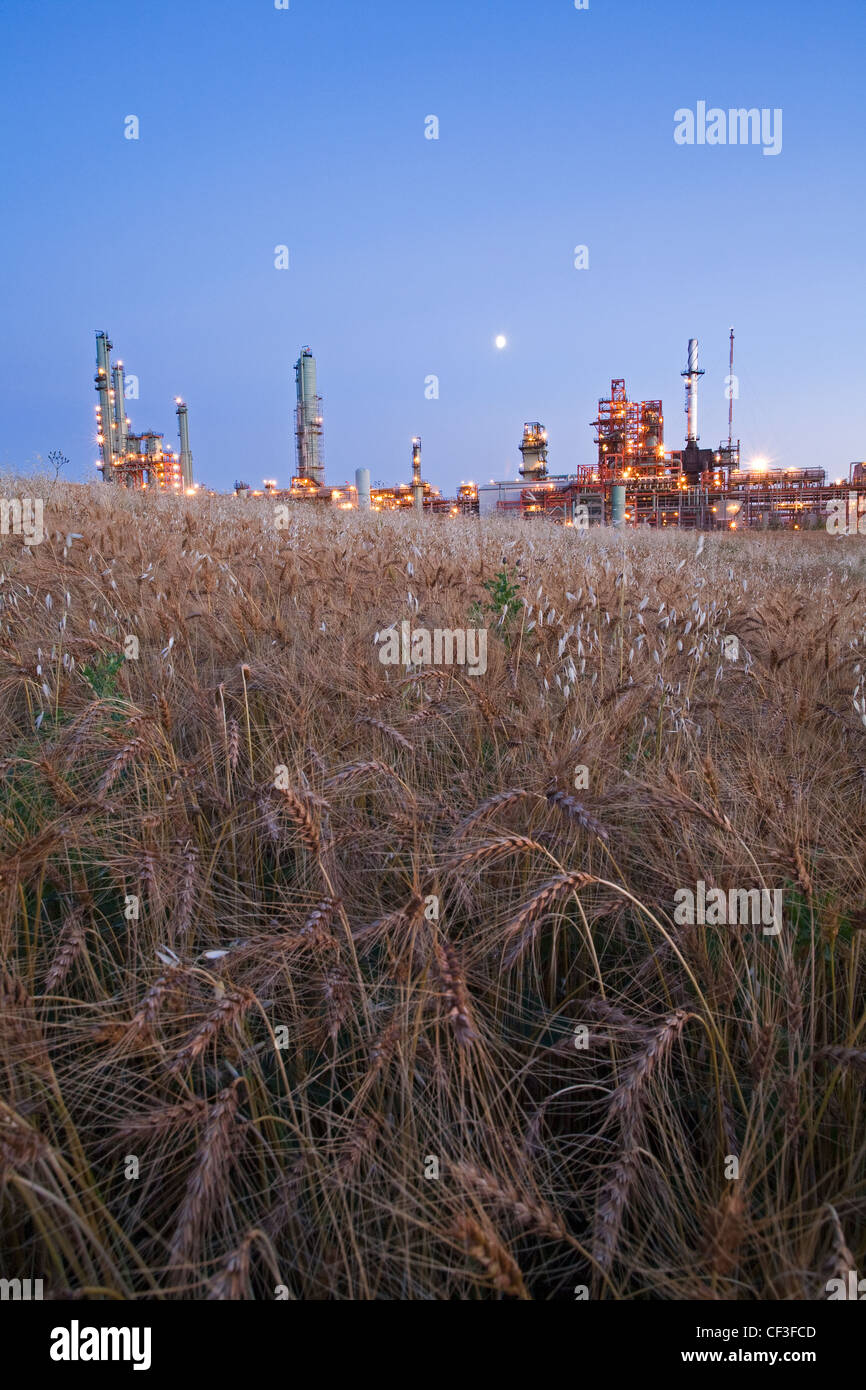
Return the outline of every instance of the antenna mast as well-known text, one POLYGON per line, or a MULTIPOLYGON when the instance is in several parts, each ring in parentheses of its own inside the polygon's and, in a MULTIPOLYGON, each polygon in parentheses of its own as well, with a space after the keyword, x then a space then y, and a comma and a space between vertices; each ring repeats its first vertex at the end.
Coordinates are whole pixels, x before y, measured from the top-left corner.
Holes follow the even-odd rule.
POLYGON ((733 409, 734 393, 734 330, 732 326, 730 333, 730 356, 729 379, 728 383, 729 391, 729 425, 728 448, 730 454, 732 446, 733 409))

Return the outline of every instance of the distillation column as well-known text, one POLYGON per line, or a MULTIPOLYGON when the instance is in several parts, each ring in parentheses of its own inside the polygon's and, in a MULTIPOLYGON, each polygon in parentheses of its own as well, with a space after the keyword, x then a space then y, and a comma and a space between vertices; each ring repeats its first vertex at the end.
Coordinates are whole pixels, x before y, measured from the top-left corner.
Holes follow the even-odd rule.
POLYGON ((547 432, 540 422, 527 422, 524 426, 524 433, 520 448, 522 459, 520 474, 525 477, 542 478, 547 475, 548 443, 547 432))
POLYGON ((413 505, 416 510, 423 511, 424 499, 424 493, 421 475, 421 437, 414 437, 412 443, 412 485, 413 505))
POLYGON ((321 456, 322 424, 321 399, 317 393, 316 361, 309 347, 304 347, 295 366, 297 397, 296 419, 297 477, 311 480, 319 487, 324 484, 324 463, 321 456))
POLYGON ((125 465, 128 450, 128 430, 125 411, 125 375, 122 361, 117 363, 113 368, 114 414, 118 455, 125 465))
POLYGON ((189 440, 188 409, 187 404, 180 398, 176 398, 180 445, 180 460, 182 487, 185 491, 193 486, 193 463, 189 440))
POLYGON ((107 335, 103 332, 96 333, 97 356, 97 372, 94 380, 99 400, 98 412, 100 445, 102 457, 102 473, 104 482, 116 482, 115 460, 119 453, 116 424, 112 402, 110 356, 112 345, 107 335))

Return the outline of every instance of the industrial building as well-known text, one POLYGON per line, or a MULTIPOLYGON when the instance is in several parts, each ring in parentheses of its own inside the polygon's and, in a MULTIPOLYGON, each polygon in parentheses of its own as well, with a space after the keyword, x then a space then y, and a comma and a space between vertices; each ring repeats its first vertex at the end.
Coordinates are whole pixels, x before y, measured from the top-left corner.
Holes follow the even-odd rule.
POLYGON ((162 491, 190 492, 194 490, 193 463, 189 440, 188 406, 180 397, 175 398, 180 448, 178 452, 164 446, 164 434, 151 431, 136 434, 131 431, 131 422, 126 413, 126 376, 122 361, 111 363, 112 344, 105 332, 96 332, 97 370, 94 380, 98 398, 96 410, 97 436, 101 457, 96 466, 102 470, 103 481, 137 489, 153 488, 162 491))
POLYGON ((701 447, 698 421, 700 369, 698 340, 689 339, 684 377, 686 389, 686 437, 682 448, 669 450, 665 446, 662 400, 630 401, 623 378, 613 379, 609 396, 601 399, 593 425, 597 454, 593 466, 579 466, 567 475, 548 473, 548 432, 536 422, 523 426, 521 481, 496 481, 478 487, 478 512, 510 512, 529 517, 541 514, 569 525, 580 515, 583 522, 696 528, 701 530, 784 527, 792 529, 821 526, 852 488, 866 496, 866 465, 851 464, 847 479, 828 483, 824 468, 774 470, 757 461, 745 470, 740 465, 740 442, 733 437, 734 330, 730 331, 728 437, 715 448, 701 447))
MULTIPOLYGON (((734 329, 730 329, 728 436, 715 447, 703 447, 699 430, 699 382, 704 373, 699 364, 699 340, 689 339, 685 370, 685 440, 679 448, 667 449, 662 399, 630 400, 624 378, 613 378, 609 395, 601 398, 593 421, 595 461, 558 473, 550 472, 548 431, 539 420, 526 422, 520 444, 519 477, 486 483, 462 482, 456 498, 444 497, 422 477, 421 436, 412 437, 408 480, 390 486, 370 485, 369 469, 357 469, 355 482, 327 488, 324 481, 322 401, 317 389, 316 361, 309 347, 303 348, 295 367, 297 404, 295 414, 296 472, 289 489, 280 492, 272 482, 265 485, 266 495, 299 501, 327 503, 343 509, 408 510, 437 515, 510 513, 527 517, 544 516, 565 524, 696 528, 704 530, 756 527, 819 527, 851 489, 866 502, 866 463, 851 464, 848 479, 827 483, 824 468, 775 470, 755 461, 746 470, 740 466, 740 442, 733 434, 734 329)), ((240 484, 236 491, 252 492, 240 484)))
POLYGON ((421 475, 422 448, 420 436, 413 436, 411 443, 411 481, 386 486, 378 485, 371 487, 368 469, 357 469, 355 484, 347 481, 335 486, 326 486, 323 441, 323 402, 318 390, 317 364, 311 348, 304 346, 294 367, 296 392, 294 457, 295 469, 289 489, 280 489, 275 480, 266 480, 261 489, 252 489, 247 482, 235 482, 235 494, 245 496, 266 496, 283 501, 330 505, 342 510, 355 509, 384 511, 412 509, 453 515, 477 510, 477 498, 473 484, 462 485, 457 499, 444 498, 421 475))
POLYGON ((604 519, 603 496, 599 489, 589 489, 583 485, 585 480, 573 475, 548 475, 548 432, 540 421, 525 422, 519 450, 521 454, 520 480, 493 481, 477 488, 478 512, 482 515, 500 511, 532 515, 543 512, 557 520, 573 521, 578 507, 584 507, 591 523, 601 523, 604 519))
MULTIPOLYGON (((357 469, 355 482, 328 487, 325 482, 322 399, 318 392, 316 360, 309 346, 303 347, 295 364, 295 470, 289 488, 280 490, 273 479, 256 492, 245 483, 235 483, 236 494, 331 505, 343 510, 403 511, 446 516, 500 513, 547 517, 565 523, 691 527, 705 530, 762 527, 808 528, 823 525, 833 510, 855 498, 856 509, 866 511, 866 462, 851 463, 846 476, 828 484, 824 468, 775 470, 755 460, 746 469, 740 466, 740 442, 733 437, 733 391, 729 389, 728 436, 714 448, 703 447, 699 431, 699 343, 691 338, 684 370, 686 427, 683 446, 668 450, 662 400, 630 400, 624 378, 613 378, 609 395, 599 399, 594 421, 595 461, 560 473, 550 473, 548 431, 539 420, 525 423, 519 447, 519 477, 480 485, 463 481, 455 498, 444 496, 422 476, 422 438, 413 436, 407 480, 393 485, 370 484, 369 469, 357 469)), ((105 332, 97 332, 97 437, 103 481, 131 488, 190 494, 195 491, 187 404, 176 397, 179 449, 167 448, 162 432, 134 432, 126 414, 127 382, 123 361, 111 361, 113 346, 105 332)), ((730 333, 730 383, 734 380, 734 329, 730 333)))
POLYGON ((664 440, 664 419, 661 400, 629 401, 624 378, 611 381, 611 396, 599 400, 598 416, 592 423, 596 433, 598 480, 608 482, 639 473, 643 476, 663 476, 665 469, 664 440))

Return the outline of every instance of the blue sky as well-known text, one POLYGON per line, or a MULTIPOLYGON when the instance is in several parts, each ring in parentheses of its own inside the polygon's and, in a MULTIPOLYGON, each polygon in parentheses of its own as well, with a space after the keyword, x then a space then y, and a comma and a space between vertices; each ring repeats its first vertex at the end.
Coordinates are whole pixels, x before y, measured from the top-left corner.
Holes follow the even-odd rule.
POLYGON ((593 458, 591 422, 613 376, 625 376, 631 396, 664 399, 668 448, 684 436, 682 371, 689 336, 702 340, 701 442, 714 445, 727 433, 727 331, 737 328, 737 426, 746 458, 761 454, 781 466, 824 465, 833 478, 866 453, 863 257, 866 7, 858 0, 704 0, 690 7, 670 0, 595 0, 582 12, 569 0, 295 0, 282 12, 270 0, 0 1, 0 466, 21 466, 57 447, 71 457, 70 476, 94 477, 95 330, 105 328, 142 393, 128 408, 134 429, 176 434, 173 396, 188 399, 197 479, 217 488, 293 473, 294 360, 308 342, 318 358, 328 482, 341 483, 366 465, 376 480, 408 480, 411 435, 423 436, 425 477, 448 492, 462 479, 514 475, 523 420, 540 419, 549 429, 554 473, 593 458), (783 153, 767 158, 758 147, 679 147, 673 140, 675 110, 713 106, 783 109, 783 153), (274 246, 290 247, 290 270, 274 269, 274 246), (575 245, 589 247, 589 270, 573 268, 575 245), (140 140, 124 139, 124 118, 139 117, 140 140), (439 141, 423 138, 427 115, 440 118, 439 141), (425 378, 439 377, 439 399, 425 400, 425 378))

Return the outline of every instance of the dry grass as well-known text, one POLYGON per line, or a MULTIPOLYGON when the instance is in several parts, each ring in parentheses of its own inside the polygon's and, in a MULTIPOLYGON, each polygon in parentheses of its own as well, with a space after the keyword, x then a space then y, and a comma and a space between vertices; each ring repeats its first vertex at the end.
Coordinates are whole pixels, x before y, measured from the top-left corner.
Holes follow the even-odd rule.
POLYGON ((49 498, 46 540, 31 551, 9 536, 0 549, 0 718, 4 791, 0 829, 0 1266, 5 1277, 43 1277, 54 1295, 218 1298, 374 1299, 573 1298, 577 1284, 604 1298, 820 1298, 828 1271, 866 1263, 864 902, 866 731, 862 717, 866 574, 861 541, 785 535, 709 537, 698 557, 693 534, 577 533, 505 520, 441 522, 300 512, 278 532, 266 504, 150 499, 59 485, 49 498), (488 672, 387 668, 378 661, 374 635, 404 617, 426 628, 472 626, 485 581, 513 566, 524 605, 512 618, 489 615, 488 672), (784 890, 785 928, 677 926, 673 893, 702 879, 710 886, 784 890), (723 635, 739 636, 740 660, 722 659, 723 635), (122 661, 126 637, 138 638, 139 659, 122 661))

